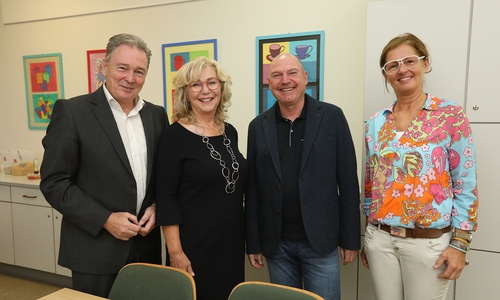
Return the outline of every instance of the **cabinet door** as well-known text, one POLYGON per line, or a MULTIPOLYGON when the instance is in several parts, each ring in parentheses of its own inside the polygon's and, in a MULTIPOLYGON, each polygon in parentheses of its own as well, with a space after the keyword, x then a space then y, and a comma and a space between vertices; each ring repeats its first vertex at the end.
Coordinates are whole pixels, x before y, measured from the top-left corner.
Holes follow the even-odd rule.
MULTIPOLYGON (((385 45, 393 38, 408 31, 421 39, 427 46, 430 51, 432 71, 425 75, 424 91, 439 97, 454 101, 463 106, 465 102, 465 87, 467 75, 467 66, 471 4, 471 0, 387 0, 385 1, 370 1, 367 5, 365 76, 364 120, 368 120, 370 116, 391 104, 396 98, 392 88, 388 85, 389 93, 385 89, 384 79, 379 64, 380 55, 385 45)), ((485 37, 492 37, 489 33, 493 29, 487 29, 485 37)), ((490 51, 495 51, 496 47, 490 47, 490 51)))
POLYGON ((12 204, 9 202, 0 202, 0 262, 8 264, 14 264, 14 252, 13 235, 12 212, 12 204))
POLYGON ((13 203, 12 205, 13 227, 14 241, 15 265, 44 271, 48 272, 55 273, 54 243, 54 239, 52 215, 52 208, 13 203))
POLYGON ((60 235, 62 220, 62 214, 57 211, 58 210, 53 209, 53 220, 54 234, 54 238, 55 260, 56 264, 55 266, 56 274, 67 276, 71 276, 71 270, 68 269, 57 264, 59 253, 60 239, 60 235))
POLYGON ((455 300, 486 299, 499 299, 498 292, 498 287, 500 275, 500 253, 480 251, 470 250, 467 254, 467 258, 470 263, 462 272, 461 275, 457 281, 455 300))
POLYGON ((499 45, 498 38, 500 35, 500 21, 498 14, 500 10, 500 1, 496 0, 482 0, 480 1, 474 1, 473 18, 471 36, 468 86, 467 93, 467 102, 466 109, 468 117, 471 122, 500 122, 500 116, 498 112, 500 109, 500 101, 498 101, 498 84, 500 81, 500 60, 496 59, 498 52, 499 45))
POLYGON ((500 240, 496 238, 497 232, 496 225, 498 221, 498 201, 496 201, 498 193, 496 174, 500 168, 500 161, 496 158, 500 148, 495 140, 500 129, 500 124, 472 124, 471 126, 477 152, 478 178, 478 193, 479 197, 478 216, 478 231, 474 233, 471 245, 472 249, 477 249, 489 251, 500 252, 500 240))
POLYGON ((341 300, 357 300, 357 291, 352 287, 356 286, 357 278, 358 278, 357 273, 358 269, 357 265, 359 260, 355 260, 354 262, 344 266, 342 260, 339 255, 339 263, 341 282, 341 300))
POLYGON ((0 201, 10 202, 11 200, 10 190, 10 186, 2 185, 0 185, 0 201))

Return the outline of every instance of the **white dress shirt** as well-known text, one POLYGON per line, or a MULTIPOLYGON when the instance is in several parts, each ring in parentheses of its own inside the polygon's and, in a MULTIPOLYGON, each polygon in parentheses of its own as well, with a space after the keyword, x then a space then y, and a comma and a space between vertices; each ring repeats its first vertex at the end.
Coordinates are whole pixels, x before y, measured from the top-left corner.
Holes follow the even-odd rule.
POLYGON ((145 103, 141 97, 137 96, 135 107, 130 112, 127 116, 120 105, 112 96, 107 89, 105 85, 103 85, 103 89, 113 114, 118 128, 135 178, 137 189, 137 205, 136 207, 138 215, 142 205, 146 191, 147 167, 147 146, 145 133, 141 117, 139 113, 145 103))

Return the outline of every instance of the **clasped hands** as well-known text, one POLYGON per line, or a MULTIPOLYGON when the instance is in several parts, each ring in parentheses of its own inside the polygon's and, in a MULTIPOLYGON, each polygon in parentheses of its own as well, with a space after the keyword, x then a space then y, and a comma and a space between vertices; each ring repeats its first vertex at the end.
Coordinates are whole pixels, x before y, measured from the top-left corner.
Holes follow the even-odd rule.
POLYGON ((139 221, 135 215, 125 212, 113 212, 109 217, 105 223, 103 227, 109 232, 116 238, 123 241, 127 241, 131 238, 137 235, 146 236, 155 226, 155 207, 154 205, 147 208, 143 216, 139 221))

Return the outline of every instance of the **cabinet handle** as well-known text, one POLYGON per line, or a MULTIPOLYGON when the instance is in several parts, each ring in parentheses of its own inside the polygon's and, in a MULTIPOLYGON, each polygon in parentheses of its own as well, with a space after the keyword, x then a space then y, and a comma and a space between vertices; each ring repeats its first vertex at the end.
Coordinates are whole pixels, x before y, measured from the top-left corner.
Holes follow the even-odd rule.
POLYGON ((38 197, 36 196, 34 196, 24 195, 21 197, 26 198, 34 199, 38 197))

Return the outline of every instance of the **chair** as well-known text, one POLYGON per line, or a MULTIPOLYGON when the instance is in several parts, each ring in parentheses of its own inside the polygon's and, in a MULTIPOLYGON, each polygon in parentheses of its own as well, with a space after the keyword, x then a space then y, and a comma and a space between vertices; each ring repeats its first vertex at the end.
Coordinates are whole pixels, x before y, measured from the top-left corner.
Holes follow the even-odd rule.
POLYGON ((118 274, 109 294, 109 299, 116 300, 133 300, 164 299, 187 300, 196 300, 196 292, 194 279, 190 274, 182 270, 167 266, 144 263, 132 263, 123 267, 118 274))
POLYGON ((254 281, 250 281, 246 282, 242 282, 234 287, 229 297, 229 300, 277 300, 281 299, 292 300, 323 300, 323 298, 316 294, 302 289, 271 283, 254 281))

